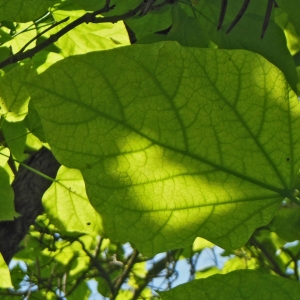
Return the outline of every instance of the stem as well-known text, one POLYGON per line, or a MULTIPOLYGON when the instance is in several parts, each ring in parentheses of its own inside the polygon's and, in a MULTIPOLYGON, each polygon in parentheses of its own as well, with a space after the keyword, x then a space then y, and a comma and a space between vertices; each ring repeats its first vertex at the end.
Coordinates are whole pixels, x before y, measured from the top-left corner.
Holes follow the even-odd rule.
MULTIPOLYGON (((16 162, 17 162, 25 168, 42 177, 52 182, 56 182, 57 180, 37 170, 29 166, 14 158, 11 158, 16 162)), ((0 155, 2 155, 8 158, 9 158, 11 157, 3 153, 0 153, 0 155)))
POLYGON ((261 243, 254 237, 251 237, 250 242, 251 240, 251 243, 259 249, 260 249, 271 265, 270 266, 273 271, 279 275, 286 278, 290 278, 289 277, 286 273, 282 271, 280 267, 277 263, 275 259, 272 254, 270 254, 266 247, 261 243))
POLYGON ((111 300, 115 300, 122 285, 127 278, 133 266, 134 265, 139 254, 139 251, 135 249, 131 257, 126 266, 124 271, 118 279, 115 285, 114 293, 113 294, 110 298, 111 300))

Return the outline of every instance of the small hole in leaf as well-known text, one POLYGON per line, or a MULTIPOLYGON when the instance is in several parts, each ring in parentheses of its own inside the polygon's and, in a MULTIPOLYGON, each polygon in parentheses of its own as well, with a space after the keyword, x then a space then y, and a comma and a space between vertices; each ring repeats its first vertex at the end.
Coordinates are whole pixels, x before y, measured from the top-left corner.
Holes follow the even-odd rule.
POLYGON ((85 223, 88 225, 91 225, 91 223, 89 222, 85 223))
POLYGON ((288 156, 286 159, 289 163, 290 159, 288 156))

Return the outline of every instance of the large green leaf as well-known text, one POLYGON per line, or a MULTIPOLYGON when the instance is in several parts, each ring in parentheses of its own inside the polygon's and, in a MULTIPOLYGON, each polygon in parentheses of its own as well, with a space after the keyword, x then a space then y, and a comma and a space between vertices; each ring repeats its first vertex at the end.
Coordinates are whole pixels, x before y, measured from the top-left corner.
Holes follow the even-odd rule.
POLYGON ((295 300, 299 298, 300 286, 298 282, 292 281, 278 276, 261 274, 259 272, 247 270, 240 270, 238 271, 234 271, 225 275, 214 275, 208 278, 204 279, 195 280, 186 284, 181 285, 161 294, 163 300, 200 299, 220 299, 224 300, 239 299, 255 300, 260 299, 288 299, 295 300))
MULTIPOLYGON (((288 49, 286 39, 283 30, 271 19, 269 23, 268 28, 263 39, 261 39, 261 33, 265 15, 266 3, 259 0, 252 0, 246 12, 236 26, 227 34, 227 30, 234 19, 240 8, 241 4, 238 0, 229 2, 226 12, 226 17, 221 29, 217 32, 217 27, 220 11, 220 0, 205 0, 194 3, 198 3, 195 7, 180 3, 180 6, 191 16, 197 19, 200 25, 198 27, 203 28, 207 37, 211 39, 219 48, 228 49, 243 49, 252 51, 261 55, 282 70, 294 90, 296 90, 297 78, 297 74, 295 64, 292 56, 288 49)), ((195 35, 191 29, 187 36, 195 35)), ((191 2, 187 0, 186 2, 191 2)))
POLYGON ((149 254, 168 249, 189 246, 198 235, 224 248, 237 248, 245 243, 255 228, 269 223, 283 197, 292 197, 291 189, 299 168, 299 126, 300 110, 297 97, 290 89, 281 71, 259 55, 241 50, 218 50, 181 47, 177 42, 164 42, 150 45, 138 45, 70 57, 55 64, 28 85, 35 106, 41 117, 48 141, 57 159, 66 166, 80 169, 86 182, 87 194, 92 204, 101 215, 106 233, 112 240, 131 241, 143 252, 149 254))
POLYGON ((2 124, 2 129, 5 140, 5 142, 8 146, 11 152, 16 159, 21 160, 21 161, 25 159, 24 151, 26 140, 27 130, 26 132, 25 122, 22 121, 18 122, 8 122, 4 120, 2 124))

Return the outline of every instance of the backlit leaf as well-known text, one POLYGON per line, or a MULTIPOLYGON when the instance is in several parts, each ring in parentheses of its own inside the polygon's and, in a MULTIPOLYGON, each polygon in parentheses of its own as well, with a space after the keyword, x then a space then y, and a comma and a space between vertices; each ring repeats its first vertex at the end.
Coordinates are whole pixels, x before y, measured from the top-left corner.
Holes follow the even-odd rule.
POLYGON ((29 87, 34 104, 41 117, 46 135, 55 155, 59 161, 69 167, 80 169, 86 182, 87 194, 92 204, 101 215, 105 232, 111 240, 132 241, 141 252, 151 254, 164 250, 189 246, 198 235, 224 248, 238 248, 245 243, 256 228, 269 223, 279 204, 286 197, 293 197, 291 189, 299 168, 299 103, 280 70, 259 55, 241 50, 221 50, 188 48, 172 42, 149 45, 138 45, 72 57, 59 62, 37 77, 36 81, 29 87))

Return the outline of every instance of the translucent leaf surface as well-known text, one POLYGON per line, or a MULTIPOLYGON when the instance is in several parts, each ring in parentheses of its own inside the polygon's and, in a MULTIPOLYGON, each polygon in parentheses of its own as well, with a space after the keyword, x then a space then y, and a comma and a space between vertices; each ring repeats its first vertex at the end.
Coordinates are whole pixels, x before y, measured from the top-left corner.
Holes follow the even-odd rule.
POLYGON ((287 242, 291 242, 300 239, 300 209, 297 207, 291 207, 293 208, 288 208, 279 210, 270 224, 270 229, 275 232, 281 237, 285 239, 287 242))
POLYGON ((269 223, 283 197, 292 197, 290 190, 299 169, 299 106, 297 98, 278 69, 259 55, 241 50, 216 50, 181 47, 178 43, 167 42, 150 45, 138 45, 68 58, 57 63, 39 76, 30 88, 34 103, 41 117, 49 143, 59 161, 69 167, 79 168, 83 174, 89 199, 103 219, 104 230, 112 240, 131 241, 144 253, 156 253, 166 249, 188 247, 196 237, 200 236, 224 248, 237 248, 245 243, 255 228, 269 223))
POLYGON ((288 14, 290 20, 295 27, 295 28, 297 32, 299 36, 300 34, 300 22, 298 12, 300 9, 300 4, 298 0, 289 0, 291 1, 278 0, 278 4, 280 8, 288 14))
POLYGON ((0 115, 4 115, 6 120, 16 122, 24 119, 27 113, 28 109, 29 95, 25 86, 21 83, 27 79, 28 79, 30 68, 30 65, 20 66, 16 67, 6 74, 0 79, 0 115))
POLYGON ((29 102, 28 111, 28 113, 25 119, 25 122, 26 126, 31 133, 32 133, 42 141, 42 142, 46 142, 46 139, 42 125, 40 117, 32 102, 29 102))
POLYGON ((103 0, 88 0, 90 1, 82 0, 73 0, 71 1, 77 4, 77 5, 86 10, 95 11, 100 9, 104 7, 105 5, 105 1, 103 0))
MULTIPOLYGON (((11 53, 16 53, 22 49, 28 42, 29 40, 33 39, 36 35, 37 33, 34 25, 33 22, 28 22, 26 23, 18 23, 15 29, 15 35, 13 38, 10 34, 8 35, 12 38, 11 39, 4 43, 4 46, 9 48, 10 50, 10 54, 8 55, 11 55, 11 53)), ((26 49, 29 49, 34 47, 36 43, 34 40, 31 44, 26 47, 26 49)), ((8 31, 7 29, 8 33, 10 33, 9 29, 8 31)))
POLYGON ((264 275, 256 271, 244 270, 238 270, 225 275, 214 275, 208 278, 204 279, 195 280, 191 282, 177 287, 161 294, 163 300, 177 300, 186 299, 190 300, 195 299, 224 299, 222 300, 241 299, 253 300, 262 299, 298 299, 299 297, 300 287, 298 283, 278 276, 268 275, 264 275))
POLYGON ((86 195, 84 182, 80 171, 73 169, 69 169, 63 166, 59 170, 56 180, 46 192, 43 197, 43 205, 51 222, 58 228, 62 230, 68 230, 68 232, 76 231, 79 232, 84 232, 96 235, 99 234, 102 229, 101 219, 99 215, 91 205, 86 195))
MULTIPOLYGON (((4 166, 7 162, 10 155, 10 150, 6 147, 0 146, 0 166, 3 167, 4 167, 4 166)), ((3 141, 4 140, 0 141, 3 142, 3 141)))
MULTIPOLYGON (((130 44, 128 35, 124 23, 121 21, 116 23, 82 24, 67 33, 54 44, 61 49, 60 54, 66 56, 86 53, 92 51, 109 49, 130 44)), ((65 19, 66 17, 70 17, 69 21, 58 26, 51 32, 55 32, 60 30, 68 24, 83 15, 86 11, 72 10, 73 6, 68 6, 64 9, 71 9, 69 10, 58 10, 53 13, 54 17, 58 21, 65 19)))
POLYGON ((0 252, 0 288, 11 288, 12 286, 10 274, 8 267, 3 258, 2 254, 0 252))
POLYGON ((9 1, 1 1, 0 6, 0 20, 9 20, 17 22, 22 22, 31 21, 38 18, 43 14, 47 12, 47 8, 57 1, 51 0, 41 0, 37 1, 27 0, 11 0, 9 1))
POLYGON ((19 215, 15 212, 14 201, 14 193, 9 181, 9 176, 7 172, 1 167, 0 168, 0 221, 7 220, 13 220, 15 216, 19 215))

